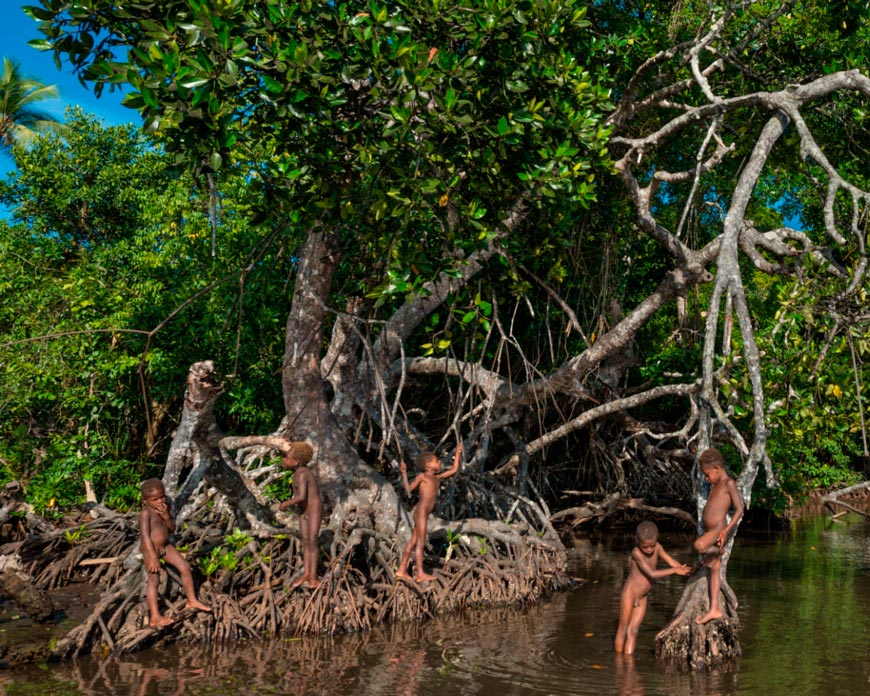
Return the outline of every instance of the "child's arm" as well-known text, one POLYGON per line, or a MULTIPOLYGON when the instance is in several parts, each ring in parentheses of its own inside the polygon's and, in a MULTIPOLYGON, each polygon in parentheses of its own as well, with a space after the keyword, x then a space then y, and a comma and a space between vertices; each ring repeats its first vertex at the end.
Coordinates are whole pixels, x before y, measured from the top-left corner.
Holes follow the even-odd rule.
POLYGON ((743 516, 744 512, 744 505, 734 479, 729 477, 726 481, 726 489, 729 495, 734 514, 726 526, 719 534, 717 538, 717 544, 720 548, 724 547, 731 532, 743 516))
POLYGON ((304 475, 300 475, 301 470, 297 469, 293 479, 294 496, 280 504, 279 509, 283 511, 292 506, 299 505, 307 500, 308 496, 308 486, 309 482, 308 477, 304 475))
POLYGON ((400 469, 402 480, 402 484, 406 495, 410 497, 411 493, 415 490, 422 480, 420 476, 415 477, 414 482, 410 484, 407 475, 407 465, 403 460, 400 464, 400 469))
POLYGON ((650 580, 655 580, 675 574, 682 574, 686 575, 692 570, 687 566, 670 567, 662 569, 656 569, 650 566, 647 559, 636 546, 632 551, 632 557, 637 565, 638 569, 650 580))
POLYGON ((463 449, 462 442, 459 442, 456 447, 453 463, 450 469, 438 474, 438 478, 441 479, 447 478, 456 474, 459 470, 460 460, 463 449))
POLYGON ((690 566, 677 561, 666 552, 659 543, 658 548, 659 556, 669 567, 674 569, 675 574, 686 575, 691 572, 690 566))
POLYGON ((170 533, 174 533, 176 528, 174 517, 171 506, 171 502, 169 498, 166 498, 165 505, 163 509, 158 513, 165 523, 170 533))
POLYGON ((140 539, 140 547, 143 554, 143 561, 145 568, 148 573, 155 573, 159 572, 159 559, 155 548, 151 539, 151 523, 149 511, 144 508, 140 513, 139 519, 140 539))

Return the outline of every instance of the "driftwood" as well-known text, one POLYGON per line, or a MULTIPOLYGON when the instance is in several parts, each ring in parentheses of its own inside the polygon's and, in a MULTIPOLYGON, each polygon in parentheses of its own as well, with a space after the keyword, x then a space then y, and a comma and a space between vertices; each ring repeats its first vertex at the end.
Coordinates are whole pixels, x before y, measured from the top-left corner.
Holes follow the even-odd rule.
POLYGON ((870 490, 870 480, 844 488, 830 492, 823 496, 821 500, 830 511, 834 514, 834 506, 839 506, 849 511, 865 517, 870 517, 869 513, 839 499, 842 496, 853 495, 861 491, 870 490))
POLYGON ((650 516, 671 518, 692 528, 696 526, 696 520, 686 511, 675 507, 667 506, 655 506, 646 504, 643 499, 625 497, 617 493, 604 495, 600 502, 589 502, 584 505, 567 508, 552 514, 549 519, 554 524, 560 524, 571 520, 571 529, 575 529, 580 526, 592 522, 600 523, 621 511, 632 510, 645 513, 650 516))

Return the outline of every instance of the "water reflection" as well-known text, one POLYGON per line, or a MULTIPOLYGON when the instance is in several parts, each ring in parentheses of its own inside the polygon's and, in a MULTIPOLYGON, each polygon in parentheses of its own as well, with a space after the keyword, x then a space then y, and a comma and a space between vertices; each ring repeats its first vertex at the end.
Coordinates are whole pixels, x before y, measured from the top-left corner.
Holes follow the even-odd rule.
POLYGON ((646 696, 643 678, 636 669, 635 658, 633 654, 629 655, 622 653, 618 653, 614 655, 616 670, 615 672, 616 676, 615 683, 619 696, 646 696))
MULTIPOLYGON (((823 519, 800 525, 792 533, 762 540, 742 537, 731 560, 730 581, 741 600, 743 658, 718 669, 686 673, 656 663, 652 652, 655 633, 669 618, 685 582, 676 576, 655 584, 634 657, 615 655, 612 651, 619 595, 632 538, 610 538, 607 543, 578 543, 572 573, 589 579, 585 587, 523 610, 495 609, 418 624, 389 625, 365 634, 321 639, 288 639, 221 646, 179 646, 121 657, 87 658, 42 670, 32 669, 0 674, 2 694, 185 695, 211 694, 257 696, 261 694, 398 696, 552 694, 643 696, 721 696, 866 693, 870 682, 870 662, 866 648, 870 631, 870 547, 865 524, 832 525, 823 519)), ((663 538, 677 559, 689 559, 691 538, 663 538)))

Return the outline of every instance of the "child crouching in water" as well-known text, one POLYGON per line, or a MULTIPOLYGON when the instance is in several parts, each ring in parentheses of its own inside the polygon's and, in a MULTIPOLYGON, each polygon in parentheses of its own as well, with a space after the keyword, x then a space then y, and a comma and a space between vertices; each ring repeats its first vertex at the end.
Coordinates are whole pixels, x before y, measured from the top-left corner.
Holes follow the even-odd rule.
POLYGON ((674 574, 688 576, 692 570, 688 565, 680 564, 667 553, 658 542, 658 528, 654 523, 646 521, 638 525, 636 532, 636 544, 631 553, 630 570, 622 590, 620 600, 619 623, 614 643, 615 652, 633 654, 635 650, 638 632, 647 607, 647 597, 654 580, 674 574), (660 570, 655 569, 660 559, 670 567, 660 570))

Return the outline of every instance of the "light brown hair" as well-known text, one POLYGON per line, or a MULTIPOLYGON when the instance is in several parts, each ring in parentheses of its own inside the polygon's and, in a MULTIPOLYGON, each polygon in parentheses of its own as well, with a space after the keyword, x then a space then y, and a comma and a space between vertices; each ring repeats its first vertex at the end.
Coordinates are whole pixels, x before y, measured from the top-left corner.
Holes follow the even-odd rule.
POLYGON ((312 445, 304 441, 298 441, 292 443, 286 454, 291 456, 301 464, 306 465, 312 460, 314 453, 312 445))

